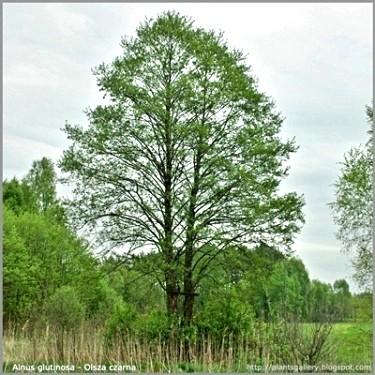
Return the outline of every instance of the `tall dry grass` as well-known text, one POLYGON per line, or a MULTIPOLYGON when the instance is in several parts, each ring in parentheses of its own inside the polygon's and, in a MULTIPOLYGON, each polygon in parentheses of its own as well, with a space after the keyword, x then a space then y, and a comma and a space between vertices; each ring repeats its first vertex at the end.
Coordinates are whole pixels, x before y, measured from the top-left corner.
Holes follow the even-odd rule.
POLYGON ((216 372, 249 371, 249 365, 259 364, 265 367, 275 364, 291 364, 291 352, 287 333, 281 330, 281 325, 261 324, 254 326, 252 330, 246 334, 235 335, 224 331, 219 335, 206 334, 194 335, 188 340, 177 335, 172 335, 166 339, 160 336, 152 339, 133 332, 125 332, 109 340, 103 327, 94 326, 83 322, 77 330, 61 334, 55 331, 48 326, 36 329, 24 327, 17 329, 9 324, 6 328, 4 338, 4 357, 5 369, 9 371, 14 363, 31 365, 46 364, 73 364, 77 365, 92 364, 121 364, 135 367, 137 371, 148 372, 167 372, 186 371, 216 372))
POLYGON ((278 354, 274 343, 270 340, 260 331, 255 330, 245 335, 236 335, 224 332, 220 336, 208 334, 196 335, 189 340, 172 334, 167 340, 161 337, 150 339, 139 334, 126 332, 108 341, 103 327, 94 327, 88 323, 84 323, 74 332, 55 333, 50 327, 46 326, 42 329, 21 328, 17 330, 9 324, 4 333, 4 362, 10 366, 15 363, 24 364, 56 363, 65 364, 102 364, 117 363, 135 366, 138 371, 159 372, 184 370, 205 371, 224 371, 239 370, 246 371, 248 365, 261 362, 266 365, 275 360, 278 354))

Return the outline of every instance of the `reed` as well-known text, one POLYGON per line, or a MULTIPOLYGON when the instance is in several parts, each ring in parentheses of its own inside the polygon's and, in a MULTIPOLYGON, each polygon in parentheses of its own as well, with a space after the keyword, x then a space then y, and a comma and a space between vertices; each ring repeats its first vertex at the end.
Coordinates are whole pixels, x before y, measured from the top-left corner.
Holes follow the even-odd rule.
POLYGON ((9 323, 4 335, 4 360, 8 371, 13 363, 26 364, 54 363, 65 364, 111 364, 115 363, 135 366, 138 371, 153 372, 180 371, 227 371, 231 370, 246 371, 246 366, 259 357, 257 351, 259 344, 255 342, 256 336, 255 332, 251 332, 245 335, 236 335, 224 331, 222 335, 204 334, 197 334, 188 340, 175 334, 166 340, 163 336, 150 339, 136 332, 125 332, 114 337, 109 341, 105 334, 104 327, 94 326, 86 322, 81 324, 77 330, 60 333, 54 331, 48 326, 41 328, 16 329, 9 323))
MULTIPOLYGON (((95 325, 89 322, 84 322, 74 331, 66 331, 62 333, 48 326, 40 327, 34 327, 30 326, 17 328, 8 323, 4 332, 4 371, 11 371, 14 364, 34 365, 45 364, 58 364, 62 365, 73 364, 83 369, 85 364, 102 365, 120 364, 132 367, 138 372, 248 372, 252 365, 259 365, 265 368, 272 365, 303 363, 303 358, 293 358, 292 342, 287 342, 288 336, 280 329, 280 325, 265 323, 255 325, 249 332, 238 334, 224 330, 220 333, 195 333, 188 338, 173 331, 170 337, 160 336, 150 338, 140 332, 131 331, 121 332, 109 338, 104 326, 95 325)), ((321 357, 323 363, 336 363, 334 346, 328 342, 330 357, 321 357)))

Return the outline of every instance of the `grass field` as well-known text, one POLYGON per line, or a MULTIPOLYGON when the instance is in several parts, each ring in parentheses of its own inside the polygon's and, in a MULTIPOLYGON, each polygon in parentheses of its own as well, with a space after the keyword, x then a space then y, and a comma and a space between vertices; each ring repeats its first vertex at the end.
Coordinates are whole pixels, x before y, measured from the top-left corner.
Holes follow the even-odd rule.
POLYGON ((330 339, 336 348, 336 355, 337 363, 344 364, 372 364, 372 327, 371 323, 339 323, 334 325, 330 339))

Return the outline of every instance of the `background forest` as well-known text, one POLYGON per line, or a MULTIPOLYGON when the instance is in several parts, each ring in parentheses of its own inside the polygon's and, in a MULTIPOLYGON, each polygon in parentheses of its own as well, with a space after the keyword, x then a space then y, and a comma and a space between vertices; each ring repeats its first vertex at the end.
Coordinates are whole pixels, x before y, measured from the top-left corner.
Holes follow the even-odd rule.
POLYGON ((52 163, 45 158, 34 162, 29 174, 22 180, 13 179, 3 183, 4 217, 4 294, 5 369, 11 371, 13 363, 128 363, 143 371, 183 370, 249 371, 249 364, 267 365, 276 364, 352 364, 371 365, 372 351, 372 293, 351 294, 346 280, 338 280, 332 285, 310 279, 308 273, 300 259, 264 245, 252 250, 242 247, 233 247, 216 259, 211 272, 199 289, 194 320, 190 327, 182 328, 168 317, 165 305, 165 293, 154 273, 144 271, 159 261, 156 254, 140 254, 128 260, 116 255, 101 259, 93 254, 88 243, 78 236, 67 223, 64 209, 56 194, 56 176, 52 163), (188 359, 184 351, 184 345, 188 345, 188 359))
MULTIPOLYGON (((86 110, 89 126, 85 128, 66 124, 64 129, 71 144, 59 161, 63 182, 71 183, 73 198, 63 202, 56 193, 57 173, 51 159, 45 158, 34 161, 28 174, 21 179, 3 181, 4 232, 4 311, 5 371, 13 371, 13 364, 72 363, 79 365, 119 363, 135 366, 137 371, 159 372, 182 371, 252 371, 255 364, 266 370, 270 365, 348 365, 344 371, 368 372, 372 363, 372 294, 366 289, 371 281, 371 189, 372 139, 364 147, 351 150, 347 155, 336 186, 336 199, 332 206, 334 219, 340 228, 339 236, 348 252, 353 254, 357 280, 365 292, 352 294, 346 280, 340 279, 331 284, 311 279, 302 261, 291 250, 291 245, 304 222, 304 199, 295 192, 281 193, 280 184, 288 175, 288 159, 298 148, 294 140, 284 140, 280 135, 283 120, 271 99, 259 90, 241 51, 231 49, 221 34, 195 27, 190 20, 173 12, 168 12, 139 26, 136 37, 122 39, 123 54, 109 64, 102 64, 94 70, 99 88, 106 98, 105 104, 86 110)), ((372 111, 368 108, 368 118, 372 122, 372 111)))

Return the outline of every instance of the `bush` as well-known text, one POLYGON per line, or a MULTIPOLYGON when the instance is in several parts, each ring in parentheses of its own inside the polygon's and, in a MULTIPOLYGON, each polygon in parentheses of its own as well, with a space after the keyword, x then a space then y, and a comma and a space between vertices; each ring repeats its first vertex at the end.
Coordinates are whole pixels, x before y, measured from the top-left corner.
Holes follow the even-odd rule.
POLYGON ((219 291, 218 295, 212 295, 206 302, 197 319, 199 329, 206 333, 220 334, 225 331, 229 333, 238 334, 249 332, 254 320, 254 313, 250 306, 245 304, 237 294, 235 289, 231 287, 227 287, 219 291))
POLYGON ((122 301, 119 301, 114 304, 112 312, 105 322, 105 339, 108 345, 111 345, 116 338, 120 338, 123 339, 126 334, 134 330, 134 323, 136 316, 136 311, 133 306, 122 301))
POLYGON ((149 340, 160 338, 164 340, 169 338, 171 324, 170 320, 165 312, 156 310, 153 310, 147 314, 140 315, 135 324, 137 331, 142 335, 146 336, 149 340))
POLYGON ((60 359, 64 359, 64 338, 67 331, 72 333, 74 343, 76 334, 75 330, 83 319, 85 314, 84 307, 78 298, 74 288, 67 286, 63 286, 56 290, 56 291, 49 299, 45 307, 46 316, 47 320, 55 331, 57 340, 56 343, 60 359))
POLYGON ((79 300, 73 287, 63 286, 57 290, 49 299, 46 306, 46 315, 48 322, 56 328, 62 331, 72 330, 78 326, 84 317, 84 307, 79 300))

